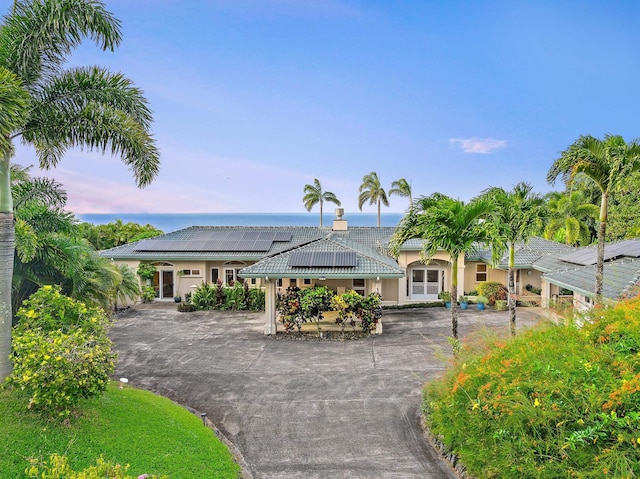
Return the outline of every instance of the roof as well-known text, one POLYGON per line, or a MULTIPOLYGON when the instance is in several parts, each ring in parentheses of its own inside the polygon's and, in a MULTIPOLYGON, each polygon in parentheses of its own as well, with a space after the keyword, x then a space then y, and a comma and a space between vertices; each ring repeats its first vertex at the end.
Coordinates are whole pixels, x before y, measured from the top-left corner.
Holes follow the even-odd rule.
POLYGON ((268 276, 275 278, 299 277, 308 278, 323 278, 332 279, 360 277, 399 278, 404 277, 404 270, 391 258, 379 250, 348 238, 343 232, 333 232, 322 238, 308 243, 304 245, 270 255, 255 263, 242 269, 239 273, 243 278, 259 278, 268 276), (349 258, 355 257, 355 261, 338 262, 335 266, 328 265, 323 261, 316 261, 312 260, 303 267, 299 261, 300 255, 307 255, 308 258, 321 256, 338 258, 342 255, 349 258))
MULTIPOLYGON (((604 263, 603 296, 608 299, 617 300, 628 293, 634 287, 640 282, 640 260, 627 258, 604 263)), ((546 273, 542 276, 548 282, 581 294, 588 297, 595 297, 594 290, 596 265, 588 265, 546 273)))
POLYGON ((374 250, 382 252, 383 248, 395 231, 395 227, 352 227, 345 231, 334 232, 329 228, 290 226, 194 226, 149 239, 123 245, 99 252, 103 256, 117 260, 145 260, 149 261, 168 260, 204 260, 227 261, 238 260, 255 261, 308 243, 331 235, 353 241, 374 250), (248 245, 245 250, 242 245, 248 245))
MULTIPOLYGON (((576 248, 539 237, 532 237, 526 242, 518 242, 515 246, 515 268, 525 268, 538 269, 542 271, 548 271, 547 266, 550 266, 549 259, 555 255, 568 253, 575 250, 576 248)), ((480 261, 492 263, 492 253, 489 247, 482 245, 477 245, 475 249, 466 254, 465 259, 468 261, 480 261)), ((500 260, 497 267, 501 269, 508 269, 508 250, 500 260)))
MULTIPOLYGON (((630 239, 613 243, 605 244, 604 261, 614 260, 621 257, 640 258, 640 241, 637 239, 630 239)), ((592 245, 575 251, 560 257, 561 260, 566 262, 585 266, 588 265, 595 265, 597 261, 597 245, 592 245)))

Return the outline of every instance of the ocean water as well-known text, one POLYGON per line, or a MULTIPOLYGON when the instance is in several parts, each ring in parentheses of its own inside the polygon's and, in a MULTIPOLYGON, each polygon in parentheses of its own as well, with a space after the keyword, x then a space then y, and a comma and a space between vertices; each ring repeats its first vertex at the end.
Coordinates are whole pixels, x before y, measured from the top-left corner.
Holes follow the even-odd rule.
MULTIPOLYGON (((133 222, 144 225, 150 224, 166 233, 193 226, 319 226, 319 213, 308 213, 179 213, 175 214, 167 213, 124 213, 102 214, 77 214, 78 218, 83 221, 95 224, 105 224, 119 219, 126 223, 133 222)), ((347 213, 342 217, 348 221, 349 226, 368 226, 375 227, 377 223, 377 213, 347 213)), ((403 213, 381 212, 381 226, 396 226, 402 217, 403 213)), ((331 226, 334 217, 333 213, 323 215, 323 226, 331 226)))

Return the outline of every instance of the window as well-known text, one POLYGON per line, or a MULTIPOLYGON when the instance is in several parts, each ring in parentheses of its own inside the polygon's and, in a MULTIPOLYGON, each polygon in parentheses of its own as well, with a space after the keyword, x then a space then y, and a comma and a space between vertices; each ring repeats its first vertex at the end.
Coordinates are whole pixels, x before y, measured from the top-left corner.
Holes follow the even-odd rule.
POLYGON ((297 280, 295 279, 290 279, 290 287, 296 287, 297 285, 297 280))
POLYGON ((200 269, 184 269, 182 270, 181 270, 177 273, 183 276, 201 276, 200 269))
POLYGON ((476 282, 482 282, 487 281, 487 265, 483 263, 479 263, 477 264, 476 265, 476 282))
POLYGON ((311 280, 310 278, 306 278, 303 280, 303 284, 306 285, 311 285, 311 280))
POLYGON ((211 282, 216 284, 219 278, 219 269, 217 268, 211 268, 211 282))
POLYGON ((256 285, 257 281, 256 283, 256 278, 251 278, 250 280, 250 284, 252 285, 256 285))
POLYGON ((282 287, 283 285, 283 280, 282 278, 278 278, 277 281, 277 287, 282 287))
POLYGON ((353 291, 354 291, 363 296, 365 295, 365 279, 353 279, 353 283, 352 287, 353 291))

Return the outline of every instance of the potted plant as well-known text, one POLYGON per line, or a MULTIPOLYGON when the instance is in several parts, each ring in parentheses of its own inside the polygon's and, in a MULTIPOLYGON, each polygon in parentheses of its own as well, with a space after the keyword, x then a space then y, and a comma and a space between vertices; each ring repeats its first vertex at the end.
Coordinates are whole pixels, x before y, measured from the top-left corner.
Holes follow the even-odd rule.
POLYGON ((439 293, 438 298, 442 300, 445 304, 446 307, 449 308, 451 307, 451 296, 450 292, 446 291, 443 291, 439 293))
POLYGON ((183 300, 182 299, 180 295, 176 295, 175 297, 174 295, 174 302, 179 303, 183 300))
POLYGON ((485 305, 489 302, 488 298, 484 296, 477 296, 475 300, 477 305, 477 310, 483 310, 485 309, 485 305))
POLYGON ((468 308, 468 300, 466 296, 460 296, 458 300, 460 308, 460 309, 465 310, 468 308))

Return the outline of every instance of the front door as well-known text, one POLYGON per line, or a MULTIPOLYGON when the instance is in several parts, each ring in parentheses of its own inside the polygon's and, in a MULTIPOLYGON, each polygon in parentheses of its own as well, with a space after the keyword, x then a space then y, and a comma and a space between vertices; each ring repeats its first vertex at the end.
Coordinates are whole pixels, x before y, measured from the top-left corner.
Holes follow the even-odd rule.
POLYGON ((411 277, 411 283, 410 287, 411 295, 411 299, 416 300, 433 300, 437 299, 440 292, 440 270, 436 269, 416 268, 412 270, 411 277))
POLYGON ((174 297, 174 274, 173 270, 159 270, 154 274, 153 285, 156 294, 157 299, 166 299, 174 297))

